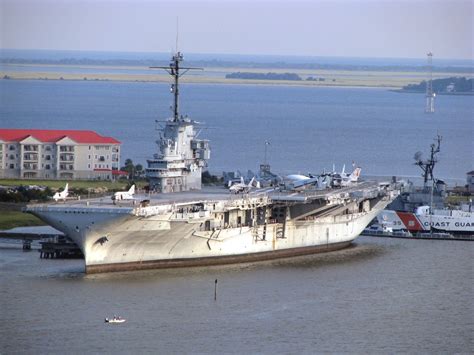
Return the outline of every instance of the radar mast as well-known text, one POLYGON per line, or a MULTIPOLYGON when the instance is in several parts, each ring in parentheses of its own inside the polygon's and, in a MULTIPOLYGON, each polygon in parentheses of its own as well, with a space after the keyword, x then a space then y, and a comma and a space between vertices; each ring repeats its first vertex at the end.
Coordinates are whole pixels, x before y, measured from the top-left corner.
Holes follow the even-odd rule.
POLYGON ((417 152, 415 155, 415 161, 416 159, 415 165, 417 165, 423 170, 422 176, 424 179, 424 185, 427 185, 428 180, 434 181, 433 171, 435 166, 437 162, 436 154, 440 152, 440 146, 442 138, 438 133, 436 140, 438 144, 432 143, 431 148, 430 158, 424 162, 421 157, 421 152, 417 152))
POLYGON ((180 67, 180 62, 183 61, 183 54, 178 51, 172 56, 169 66, 154 66, 149 68, 156 69, 163 69, 173 78, 173 82, 171 85, 170 91, 173 95, 174 99, 173 104, 173 121, 176 122, 182 118, 179 114, 179 78, 185 74, 190 70, 203 70, 203 68, 185 67, 180 67))

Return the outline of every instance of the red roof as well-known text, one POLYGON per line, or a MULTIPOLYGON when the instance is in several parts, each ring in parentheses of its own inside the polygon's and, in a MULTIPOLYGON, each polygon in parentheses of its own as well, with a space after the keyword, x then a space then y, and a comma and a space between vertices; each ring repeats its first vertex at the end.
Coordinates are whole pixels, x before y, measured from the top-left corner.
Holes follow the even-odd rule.
POLYGON ((123 176, 128 175, 128 172, 120 170, 112 170, 112 175, 118 175, 123 176))
POLYGON ((0 139, 9 142, 19 142, 30 136, 42 142, 50 142, 48 143, 56 142, 65 137, 67 137, 78 143, 91 144, 120 144, 119 141, 111 137, 105 137, 100 135, 93 131, 83 130, 52 130, 30 129, 0 129, 0 139))

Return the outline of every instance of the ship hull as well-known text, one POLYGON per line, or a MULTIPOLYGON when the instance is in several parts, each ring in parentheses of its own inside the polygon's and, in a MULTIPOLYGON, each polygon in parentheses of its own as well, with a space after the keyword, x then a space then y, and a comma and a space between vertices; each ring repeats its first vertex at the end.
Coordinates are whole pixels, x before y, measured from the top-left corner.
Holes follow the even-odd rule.
POLYGON ((378 217, 378 223, 394 230, 407 230, 412 233, 423 232, 429 232, 432 227, 434 231, 453 234, 468 235, 474 235, 474 216, 472 212, 452 211, 448 210, 442 211, 446 214, 442 215, 435 214, 431 215, 427 214, 423 215, 418 215, 411 212, 384 210, 378 217))
POLYGON ((69 236, 81 249, 85 257, 85 269, 87 273, 95 273, 144 269, 215 265, 274 259, 337 250, 348 246, 386 205, 388 201, 381 201, 369 212, 341 215, 334 215, 308 220, 292 220, 285 223, 270 223, 253 227, 228 228, 211 231, 202 231, 203 221, 171 221, 165 216, 153 216, 145 218, 121 212, 116 214, 109 211, 83 214, 46 211, 36 211, 35 214, 69 236))
POLYGON ((233 255, 196 258, 188 258, 164 260, 153 260, 106 264, 86 265, 86 273, 90 274, 123 271, 130 271, 152 269, 175 268, 186 267, 209 266, 254 262, 294 257, 326 252, 334 251, 348 247, 353 242, 349 241, 345 242, 296 248, 264 252, 233 255))

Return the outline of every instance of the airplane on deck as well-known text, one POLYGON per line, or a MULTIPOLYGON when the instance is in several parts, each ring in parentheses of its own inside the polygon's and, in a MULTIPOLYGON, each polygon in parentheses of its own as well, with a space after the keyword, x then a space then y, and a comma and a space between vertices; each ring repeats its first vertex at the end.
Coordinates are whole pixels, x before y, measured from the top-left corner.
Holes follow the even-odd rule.
POLYGON ((120 191, 115 193, 112 198, 114 201, 117 200, 132 200, 134 199, 135 189, 135 185, 132 185, 128 191, 120 191))
POLYGON ((360 176, 361 172, 361 168, 359 167, 355 167, 355 164, 353 164, 354 168, 353 172, 351 174, 347 174, 345 171, 345 164, 342 169, 341 173, 332 172, 332 183, 334 187, 344 187, 349 186, 357 182, 360 176))
POLYGON ((62 199, 64 201, 66 201, 66 199, 69 193, 68 192, 68 183, 66 183, 66 185, 63 191, 61 192, 56 192, 53 197, 56 203, 57 202, 62 199))
POLYGON ((293 189, 298 189, 306 187, 312 185, 318 185, 319 176, 315 176, 311 174, 308 174, 309 176, 298 174, 293 174, 286 176, 286 179, 289 180, 291 185, 293 189))
POLYGON ((241 192, 248 192, 253 188, 260 188, 260 183, 258 180, 257 182, 255 177, 252 178, 248 184, 246 184, 243 177, 241 177, 241 181, 238 183, 234 183, 233 185, 230 181, 229 184, 229 191, 233 192, 233 193, 237 194, 241 192))
POLYGON ((306 175, 296 174, 292 174, 285 177, 290 183, 291 189, 302 189, 309 188, 314 185, 318 189, 324 189, 330 187, 345 187, 357 182, 360 176, 361 171, 360 167, 355 168, 351 174, 347 174, 345 171, 345 166, 344 164, 342 171, 339 173, 335 171, 335 167, 333 166, 333 172, 324 172, 318 175, 310 174, 306 175))

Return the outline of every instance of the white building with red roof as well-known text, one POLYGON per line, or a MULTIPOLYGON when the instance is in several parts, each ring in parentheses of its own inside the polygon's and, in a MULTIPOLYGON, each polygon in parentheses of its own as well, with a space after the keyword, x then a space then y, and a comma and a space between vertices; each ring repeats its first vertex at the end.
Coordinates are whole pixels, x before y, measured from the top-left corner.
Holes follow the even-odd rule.
POLYGON ((0 178, 43 179, 111 179, 119 173, 120 163, 120 142, 112 137, 104 137, 93 131, 81 130, 51 130, 29 129, 0 129, 0 178))

